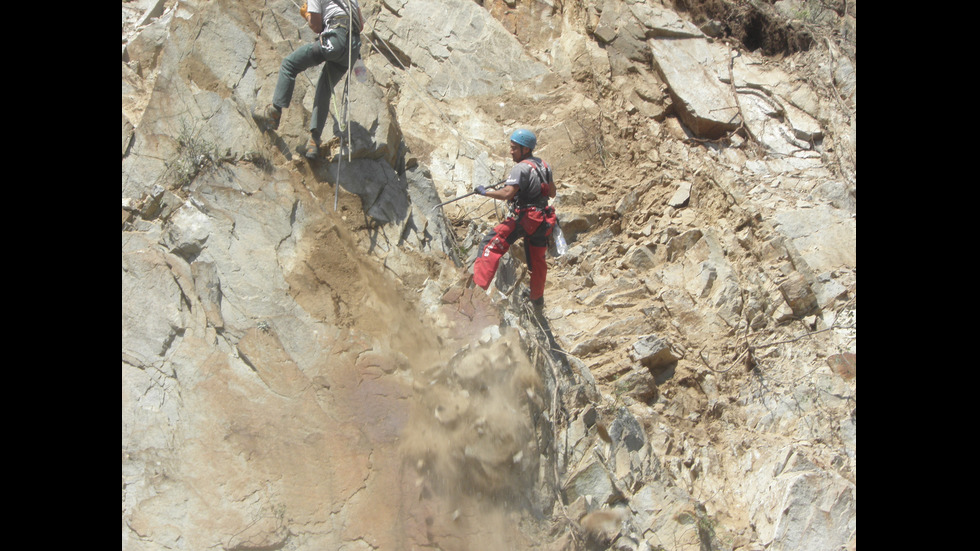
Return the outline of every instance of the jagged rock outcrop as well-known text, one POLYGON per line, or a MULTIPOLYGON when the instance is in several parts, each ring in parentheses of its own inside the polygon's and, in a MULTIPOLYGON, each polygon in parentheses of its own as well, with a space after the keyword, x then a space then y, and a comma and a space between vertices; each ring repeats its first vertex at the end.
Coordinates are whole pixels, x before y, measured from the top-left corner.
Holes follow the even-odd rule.
POLYGON ((249 114, 270 99, 281 59, 310 36, 291 1, 132 0, 123 2, 122 247, 123 549, 700 549, 853 549, 856 544, 856 171, 855 3, 605 0, 568 4, 518 0, 364 1, 366 82, 351 80, 348 105, 338 85, 333 134, 328 157, 309 163, 293 153, 304 140, 316 73, 298 77, 295 97, 277 132, 261 133, 249 114), (505 138, 514 127, 532 127, 560 185, 557 206, 570 250, 551 258, 544 315, 538 318, 519 298, 528 278, 519 242, 506 257, 489 293, 473 287, 466 276, 481 236, 503 213, 478 195, 435 209, 443 201, 501 179, 509 167, 505 138))

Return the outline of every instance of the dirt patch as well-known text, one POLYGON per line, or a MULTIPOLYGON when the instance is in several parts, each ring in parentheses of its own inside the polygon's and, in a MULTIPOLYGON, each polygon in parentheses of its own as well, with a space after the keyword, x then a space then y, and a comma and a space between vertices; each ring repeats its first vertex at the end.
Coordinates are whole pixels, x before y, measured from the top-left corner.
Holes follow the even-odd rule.
POLYGON ((367 290, 364 283, 359 277, 356 261, 350 255, 341 235, 341 230, 335 224, 325 223, 311 230, 311 235, 300 244, 300 256, 304 257, 287 277, 294 299, 317 319, 333 321, 339 327, 349 328, 355 323, 355 317, 365 315, 358 308, 364 301, 367 290))
POLYGON ((830 367, 844 379, 852 379, 856 377, 856 354, 850 353, 844 353, 840 354, 837 354, 828 358, 827 362, 830 367))

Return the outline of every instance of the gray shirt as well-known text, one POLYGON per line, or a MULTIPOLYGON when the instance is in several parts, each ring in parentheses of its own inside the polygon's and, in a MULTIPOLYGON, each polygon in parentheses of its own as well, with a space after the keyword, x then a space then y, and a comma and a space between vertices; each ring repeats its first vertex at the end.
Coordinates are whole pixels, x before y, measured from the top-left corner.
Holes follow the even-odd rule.
POLYGON ((542 207, 548 204, 548 196, 541 193, 541 183, 547 183, 554 186, 552 170, 540 158, 531 157, 514 166, 505 184, 519 186, 514 199, 519 206, 538 206, 542 207))

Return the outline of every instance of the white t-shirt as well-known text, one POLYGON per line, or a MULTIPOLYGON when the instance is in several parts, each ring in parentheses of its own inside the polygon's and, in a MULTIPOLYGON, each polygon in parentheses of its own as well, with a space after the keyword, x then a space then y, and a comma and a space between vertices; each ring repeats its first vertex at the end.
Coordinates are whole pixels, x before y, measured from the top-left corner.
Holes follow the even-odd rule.
POLYGON ((307 0, 307 11, 313 13, 320 13, 323 18, 324 27, 326 28, 327 21, 333 17, 347 15, 347 10, 349 9, 353 18, 354 25, 359 25, 358 12, 359 14, 359 5, 357 0, 307 0))

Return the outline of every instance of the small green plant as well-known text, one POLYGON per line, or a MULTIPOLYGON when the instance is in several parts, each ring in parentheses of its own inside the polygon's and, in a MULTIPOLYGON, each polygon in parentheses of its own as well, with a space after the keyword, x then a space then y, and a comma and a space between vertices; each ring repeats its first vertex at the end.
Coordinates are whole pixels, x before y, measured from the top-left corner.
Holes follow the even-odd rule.
POLYGON ((167 164, 168 172, 174 188, 180 188, 186 186, 204 170, 218 164, 220 157, 217 151, 217 146, 212 142, 201 137, 199 129, 194 128, 185 120, 181 120, 181 128, 175 139, 178 147, 175 155, 167 164))
POLYGON ((703 514, 698 516, 697 522, 699 535, 702 541, 710 542, 716 539, 716 533, 715 528, 716 522, 711 519, 706 515, 703 514))

